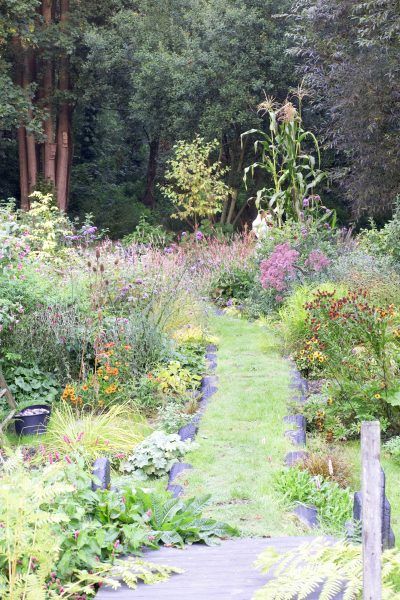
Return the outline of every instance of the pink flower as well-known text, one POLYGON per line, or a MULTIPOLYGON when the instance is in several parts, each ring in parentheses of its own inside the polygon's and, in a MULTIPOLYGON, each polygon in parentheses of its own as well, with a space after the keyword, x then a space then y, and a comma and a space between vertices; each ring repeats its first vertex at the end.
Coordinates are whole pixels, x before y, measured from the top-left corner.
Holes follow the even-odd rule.
POLYGON ((75 530, 74 533, 74 539, 76 540, 78 538, 79 534, 79 530, 75 530))
POLYGON ((113 545, 116 550, 120 544, 120 541, 117 539, 114 543, 114 545, 113 545))
POLYGON ((331 262, 329 258, 320 250, 312 250, 308 258, 305 262, 306 265, 316 272, 320 272, 329 266, 331 262))
POLYGON ((65 459, 68 464, 72 464, 72 462, 71 458, 67 455, 66 454, 65 459))
POLYGON ((84 432, 83 431, 79 433, 76 439, 79 443, 81 441, 84 435, 84 432))
POLYGON ((281 292, 287 289, 287 278, 293 277, 295 273, 295 263, 299 256, 299 252, 291 247, 287 241, 286 243, 277 245, 269 258, 262 261, 260 267, 261 272, 260 281, 262 285, 265 289, 274 289, 279 292, 281 292))
POLYGON ((71 444, 71 442, 70 438, 66 435, 64 435, 63 438, 64 442, 68 443, 66 444, 71 444))

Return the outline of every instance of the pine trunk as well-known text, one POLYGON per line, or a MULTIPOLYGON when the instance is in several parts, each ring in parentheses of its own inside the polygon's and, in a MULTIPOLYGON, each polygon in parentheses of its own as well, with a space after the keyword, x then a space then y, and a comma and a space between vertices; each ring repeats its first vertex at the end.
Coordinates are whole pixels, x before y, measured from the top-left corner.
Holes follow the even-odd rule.
POLYGON ((26 131, 25 127, 21 126, 18 129, 17 137, 18 141, 19 169, 20 191, 20 205, 22 210, 29 210, 29 193, 28 170, 27 159, 26 136, 26 131))
MULTIPOLYGON (((29 210, 29 191, 28 170, 27 159, 26 136, 26 130, 23 124, 21 123, 18 129, 17 133, 19 168, 20 198, 20 205, 23 210, 29 210)), ((18 86, 23 87, 23 66, 21 62, 21 56, 22 50, 18 39, 16 37, 13 41, 16 54, 19 58, 16 63, 15 74, 15 81, 18 86)))
MULTIPOLYGON (((26 132, 26 150, 27 160, 28 184, 29 194, 36 190, 37 176, 37 165, 36 142, 33 134, 26 132)), ((32 51, 28 50, 24 56, 23 71, 23 86, 26 90, 34 80, 35 68, 35 59, 32 51)), ((33 112, 29 108, 28 115, 29 122, 33 117, 33 112)))
POLYGON ((146 189, 144 195, 142 199, 143 204, 149 207, 153 208, 155 203, 154 190, 155 181, 157 173, 157 166, 159 150, 159 145, 160 143, 158 138, 154 138, 149 144, 149 156, 147 172, 146 183, 146 189))
MULTIPOLYGON (((44 121, 43 126, 43 130, 45 135, 43 167, 44 175, 45 180, 50 183, 55 187, 56 177, 55 163, 56 153, 56 145, 54 142, 54 130, 52 104, 53 86, 54 82, 53 71, 53 65, 51 57, 43 59, 43 85, 44 107, 47 111, 47 116, 44 121)), ((53 18, 53 0, 42 0, 42 15, 46 26, 50 26, 53 18)))
MULTIPOLYGON (((61 59, 59 73, 59 90, 64 97, 61 102, 59 110, 57 138, 57 157, 56 180, 57 201, 59 209, 66 212, 68 204, 68 195, 69 177, 71 154, 71 128, 70 123, 71 115, 71 111, 68 98, 65 97, 69 90, 70 85, 69 74, 69 62, 68 58, 65 54, 61 59)), ((60 22, 64 23, 68 20, 69 4, 69 0, 61 0, 60 6, 61 10, 60 17, 60 22)))

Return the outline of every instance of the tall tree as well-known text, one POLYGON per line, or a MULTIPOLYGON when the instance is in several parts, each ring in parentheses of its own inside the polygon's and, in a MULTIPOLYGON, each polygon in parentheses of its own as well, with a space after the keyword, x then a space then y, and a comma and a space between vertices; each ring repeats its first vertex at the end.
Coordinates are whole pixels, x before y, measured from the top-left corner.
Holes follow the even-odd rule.
POLYGON ((76 101, 82 59, 85 55, 84 33, 92 23, 101 24, 116 6, 113 2, 103 0, 98 3, 89 1, 82 3, 78 0, 4 0, 0 9, 3 20, 3 34, 4 58, 0 65, 0 73, 6 80, 6 91, 2 93, 11 99, 2 111, 0 125, 4 128, 18 126, 18 137, 21 207, 29 208, 29 194, 39 186, 44 184, 54 189, 60 209, 66 211, 68 204, 68 191, 73 148, 71 133, 73 109, 76 101))
POLYGON ((390 209, 395 196, 400 190, 400 147, 398 143, 400 124, 400 82, 399 75, 400 25, 400 5, 398 0, 299 0, 293 5, 292 52, 298 58, 300 70, 314 93, 315 114, 326 148, 332 149, 336 155, 336 175, 339 179, 347 199, 357 216, 367 213, 383 214, 390 209))

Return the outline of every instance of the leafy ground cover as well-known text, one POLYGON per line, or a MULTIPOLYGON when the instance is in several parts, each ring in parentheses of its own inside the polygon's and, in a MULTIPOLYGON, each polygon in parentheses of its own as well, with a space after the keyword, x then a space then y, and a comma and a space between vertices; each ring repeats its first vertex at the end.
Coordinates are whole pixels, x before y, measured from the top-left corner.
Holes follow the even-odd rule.
POLYGON ((298 531, 294 522, 287 518, 280 496, 274 486, 274 474, 281 468, 284 455, 290 444, 285 440, 283 422, 289 390, 290 375, 288 363, 281 357, 273 339, 273 334, 256 324, 230 317, 215 317, 212 321, 212 327, 219 340, 217 373, 219 378, 219 390, 212 399, 202 420, 197 442, 198 448, 186 456, 195 468, 184 478, 188 481, 186 494, 212 493, 213 500, 206 512, 212 516, 216 515, 241 529, 243 534, 260 535, 294 534, 298 531))

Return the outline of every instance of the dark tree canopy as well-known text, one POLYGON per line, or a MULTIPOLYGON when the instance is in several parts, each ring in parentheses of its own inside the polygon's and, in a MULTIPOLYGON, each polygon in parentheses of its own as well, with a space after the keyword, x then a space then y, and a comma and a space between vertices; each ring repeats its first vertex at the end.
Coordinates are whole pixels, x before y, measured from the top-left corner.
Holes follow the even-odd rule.
MULTIPOLYGON (((60 208, 81 217, 90 211, 99 225, 108 227, 114 237, 132 231, 141 216, 170 225, 171 206, 159 189, 173 146, 180 140, 192 141, 196 135, 219 142, 218 158, 226 170, 225 178, 231 192, 219 219, 222 225, 235 228, 254 216, 254 209, 248 201, 253 191, 243 185, 243 169, 252 155, 251 139, 242 146, 240 134, 253 127, 266 126, 256 107, 268 95, 280 101, 303 79, 312 94, 305 107, 306 124, 321 141, 324 164, 333 176, 328 202, 338 207, 342 220, 349 217, 387 216, 400 187, 399 152, 399 118, 400 88, 399 65, 400 13, 398 0, 282 0, 103 0, 99 2, 71 0, 3 0, 0 9, 0 197, 16 196, 23 208, 29 208, 29 193, 36 189, 51 189, 56 194, 60 208)), ((261 186, 258 173, 252 185, 261 186)))

